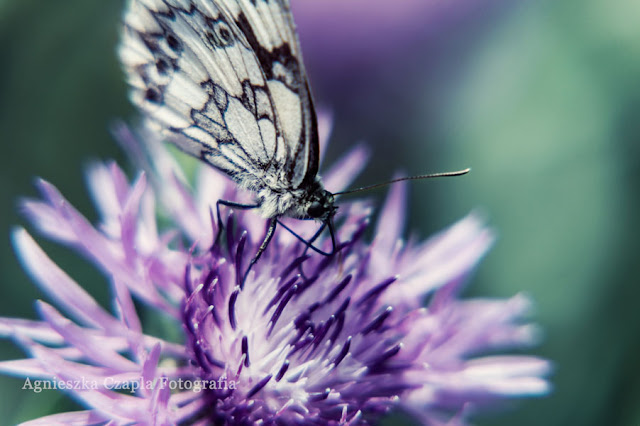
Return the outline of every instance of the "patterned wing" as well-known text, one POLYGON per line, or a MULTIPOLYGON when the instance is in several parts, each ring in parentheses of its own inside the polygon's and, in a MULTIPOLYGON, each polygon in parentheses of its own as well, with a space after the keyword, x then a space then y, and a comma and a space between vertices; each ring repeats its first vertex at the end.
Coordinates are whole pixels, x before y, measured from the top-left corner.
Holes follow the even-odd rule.
POLYGON ((255 190, 265 187, 295 189, 314 179, 318 169, 318 146, 315 114, 287 1, 263 0, 130 0, 125 17, 125 25, 120 53, 132 89, 132 99, 163 132, 169 139, 185 151, 206 161, 229 175, 244 187, 255 190))
POLYGON ((236 23, 255 52, 267 79, 275 104, 277 114, 283 127, 290 150, 289 169, 295 170, 296 180, 301 182, 315 179, 318 169, 319 153, 316 115, 303 61, 300 47, 288 0, 220 0, 230 11, 236 23), (296 94, 295 98, 288 96, 289 92, 296 94))

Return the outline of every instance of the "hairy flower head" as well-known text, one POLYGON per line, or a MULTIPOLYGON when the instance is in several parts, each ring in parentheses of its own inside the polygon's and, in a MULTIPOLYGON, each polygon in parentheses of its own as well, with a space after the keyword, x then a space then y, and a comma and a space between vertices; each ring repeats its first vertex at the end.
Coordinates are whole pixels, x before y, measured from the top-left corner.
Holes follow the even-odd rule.
MULTIPOLYGON (((104 309, 45 254, 25 229, 14 231, 14 244, 26 269, 54 303, 37 302, 42 321, 1 318, 0 332, 15 339, 30 355, 26 359, 0 362, 1 372, 79 386, 64 386, 66 391, 88 408, 84 411, 58 414, 36 420, 31 424, 104 422, 154 424, 202 423, 231 424, 344 424, 371 423, 394 408, 405 410, 427 425, 452 420, 462 423, 469 408, 507 397, 545 394, 548 362, 529 356, 494 355, 498 350, 531 344, 535 338, 534 328, 523 321, 530 303, 522 294, 508 300, 462 299, 458 297, 471 271, 490 246, 493 236, 473 214, 425 242, 401 239, 405 209, 405 186, 394 185, 377 219, 371 243, 364 238, 372 208, 365 201, 343 202, 336 217, 340 254, 329 258, 315 253, 281 227, 258 263, 253 267, 242 289, 236 283, 264 237, 264 219, 252 212, 222 210, 225 229, 219 239, 214 207, 217 199, 246 200, 231 181, 204 165, 199 167, 196 190, 189 189, 171 155, 147 133, 142 139, 154 147, 143 149, 135 136, 122 126, 117 133, 147 170, 131 183, 115 164, 97 164, 88 172, 88 181, 100 215, 99 224, 91 225, 49 182, 37 182, 43 198, 22 203, 26 214, 41 233, 78 251, 102 270, 109 281, 113 296, 113 313, 104 309), (136 303, 161 312, 184 337, 179 343, 146 333, 136 303), (159 228, 157 215, 169 225, 159 228)), ((332 191, 343 190, 364 164, 367 151, 357 147, 325 175, 325 185, 332 191)), ((288 227, 308 239, 318 226, 305 221, 285 220, 288 227)), ((330 249, 331 239, 319 238, 319 248, 330 249)))

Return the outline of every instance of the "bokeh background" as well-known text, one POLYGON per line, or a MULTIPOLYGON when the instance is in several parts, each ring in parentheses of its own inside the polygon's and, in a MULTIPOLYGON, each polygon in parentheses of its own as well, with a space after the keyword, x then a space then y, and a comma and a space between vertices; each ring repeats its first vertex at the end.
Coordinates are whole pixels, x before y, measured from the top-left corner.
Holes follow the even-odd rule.
MULTIPOLYGON (((506 297, 525 291, 537 301, 534 317, 544 331, 542 344, 532 351, 555 362, 554 391, 549 397, 520 401, 477 419, 480 425, 640 425, 640 265, 639 258, 640 164, 640 3, 636 0, 599 1, 595 0, 317 0, 293 0, 305 56, 318 104, 334 111, 334 128, 329 161, 359 141, 367 141, 374 150, 370 165, 357 183, 365 184, 387 179, 397 171, 414 174, 472 167, 472 173, 464 178, 412 183, 409 231, 424 238, 477 208, 500 237, 469 286, 468 296, 506 297)), ((35 318, 33 299, 42 297, 19 267, 10 244, 11 227, 25 223, 16 208, 19 196, 34 196, 33 178, 40 175, 58 186, 70 201, 91 218, 95 218, 83 181, 83 169, 91 160, 112 158, 127 164, 107 128, 118 118, 136 121, 115 55, 121 0, 0 0, 0 315, 35 318)), ((76 407, 65 397, 51 391, 40 394, 20 390, 22 380, 0 376, 0 425, 76 407)), ((103 277, 67 250, 44 242, 44 247, 70 274, 106 304, 109 297, 103 277)), ((22 356, 11 342, 1 341, 2 360, 22 356)), ((382 198, 384 190, 367 196, 382 198)))

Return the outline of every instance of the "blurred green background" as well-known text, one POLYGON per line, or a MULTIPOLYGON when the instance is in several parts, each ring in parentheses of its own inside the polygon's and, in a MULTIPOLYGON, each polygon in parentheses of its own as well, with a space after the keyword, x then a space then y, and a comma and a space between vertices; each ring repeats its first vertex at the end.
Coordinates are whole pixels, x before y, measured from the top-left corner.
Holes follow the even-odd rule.
MULTIPOLYGON (((310 12, 302 0, 293 0, 307 63, 318 102, 333 111, 335 125, 329 161, 362 139, 373 147, 372 163, 357 183, 373 183, 390 177, 397 169, 413 174, 473 167, 472 173, 464 178, 411 184, 410 230, 425 238, 474 209, 480 209, 500 237, 469 287, 468 296, 508 297, 520 291, 532 295, 538 307, 534 317, 544 330, 544 341, 530 352, 554 360, 554 390, 550 397, 513 402, 508 409, 480 417, 478 423, 490 425, 640 425, 640 320, 637 307, 640 296, 639 236, 640 184, 640 1, 530 0, 511 2, 492 0, 459 0, 452 2, 372 1, 340 10, 347 2, 317 1, 310 12), (384 8, 407 8, 405 15, 385 13, 384 8)), ((95 219, 83 180, 83 168, 90 160, 114 158, 127 164, 107 129, 115 118, 135 118, 115 55, 121 1, 96 0, 0 0, 0 134, 3 150, 0 159, 0 315, 35 318, 33 300, 42 296, 21 270, 10 246, 10 228, 25 221, 17 214, 17 199, 35 195, 32 180, 38 175, 54 183, 77 208, 95 219)), ((38 394, 20 390, 22 379, 0 376, 0 424, 7 424, 74 407, 72 402, 53 392, 38 394)), ((109 297, 101 275, 65 249, 43 242, 50 255, 106 305, 109 297)), ((1 341, 2 360, 22 355, 11 342, 1 341)))

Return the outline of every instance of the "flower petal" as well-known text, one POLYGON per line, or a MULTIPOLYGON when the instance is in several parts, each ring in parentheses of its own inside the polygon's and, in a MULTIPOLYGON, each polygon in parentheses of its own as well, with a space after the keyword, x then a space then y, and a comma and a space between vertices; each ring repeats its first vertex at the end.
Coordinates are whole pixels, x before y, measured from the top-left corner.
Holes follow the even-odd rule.
POLYGON ((61 413, 43 417, 29 421, 21 423, 21 426, 40 426, 63 425, 78 426, 82 425, 97 424, 103 423, 109 419, 109 416, 104 416, 94 410, 88 410, 86 411, 81 411, 61 413))
POLYGON ((66 310, 68 314, 72 316, 84 324, 100 328, 116 326, 112 317, 100 307, 94 299, 53 262, 42 250, 29 234, 23 229, 18 229, 13 232, 13 242, 23 266, 47 294, 66 310))

